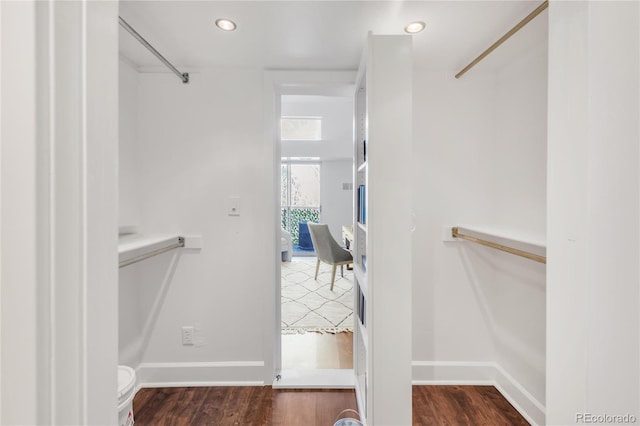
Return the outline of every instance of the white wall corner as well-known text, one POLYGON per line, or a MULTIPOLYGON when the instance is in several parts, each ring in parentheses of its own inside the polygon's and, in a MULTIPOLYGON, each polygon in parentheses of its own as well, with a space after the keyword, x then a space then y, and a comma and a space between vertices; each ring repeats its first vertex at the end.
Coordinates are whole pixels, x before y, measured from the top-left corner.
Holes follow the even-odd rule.
POLYGON ((489 361, 412 361, 413 372, 412 385, 448 385, 471 386, 488 385, 496 388, 531 425, 545 425, 545 406, 538 400, 497 363, 489 361))
POLYGON ((544 404, 539 401, 509 374, 497 363, 495 366, 495 380, 494 385, 498 390, 516 409, 531 425, 542 425, 546 424, 546 410, 544 404))
POLYGON ((495 363, 491 362, 457 361, 412 361, 412 367, 413 371, 412 380, 413 385, 493 385, 495 376, 495 363))

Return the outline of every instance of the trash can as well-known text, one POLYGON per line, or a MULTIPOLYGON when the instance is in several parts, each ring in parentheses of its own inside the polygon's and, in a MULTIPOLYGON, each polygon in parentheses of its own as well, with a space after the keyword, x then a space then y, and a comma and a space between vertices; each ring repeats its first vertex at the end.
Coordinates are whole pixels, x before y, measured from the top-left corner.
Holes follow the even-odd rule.
POLYGON ((132 403, 135 393, 135 386, 136 378, 135 371, 131 368, 127 366, 119 365, 118 370, 118 426, 133 426, 134 422, 133 407, 132 403))
POLYGON ((362 426, 363 424, 361 421, 353 418, 339 418, 348 413, 354 413, 359 419, 360 415, 357 410, 349 409, 345 409, 339 413, 333 426, 362 426))

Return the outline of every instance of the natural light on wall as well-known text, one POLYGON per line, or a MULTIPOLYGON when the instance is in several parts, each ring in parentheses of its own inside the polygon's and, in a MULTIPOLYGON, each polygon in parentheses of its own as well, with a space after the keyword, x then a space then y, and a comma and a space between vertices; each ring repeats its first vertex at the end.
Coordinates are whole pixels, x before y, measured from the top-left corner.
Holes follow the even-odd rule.
POLYGON ((322 139, 322 117, 281 117, 281 140, 298 141, 318 141, 322 139))

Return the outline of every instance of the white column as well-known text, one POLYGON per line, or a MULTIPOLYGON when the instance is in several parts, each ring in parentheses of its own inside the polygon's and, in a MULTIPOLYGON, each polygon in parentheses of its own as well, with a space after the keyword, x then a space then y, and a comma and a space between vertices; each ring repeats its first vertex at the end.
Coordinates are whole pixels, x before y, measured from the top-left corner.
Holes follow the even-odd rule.
POLYGON ((640 302, 638 261, 640 257, 639 242, 639 168, 639 50, 639 6, 637 2, 551 2, 549 14, 548 235, 547 314, 547 424, 578 424, 582 413, 597 415, 633 415, 640 421, 640 302))
POLYGON ((1 95, 0 118, 0 234, 2 239, 0 247, 0 325, 1 329, 0 376, 1 383, 0 390, 1 424, 37 424, 39 419, 38 412, 42 406, 39 402, 39 379, 38 374, 41 364, 38 355, 38 268, 40 263, 38 253, 36 178, 37 165, 36 152, 36 69, 35 65, 36 23, 36 10, 34 2, 0 2, 0 68, 0 89, 1 95))
POLYGON ((2 424, 115 424, 117 419, 117 130, 118 2, 46 2, 25 0, 20 2, 2 2, 2 70, 1 213, 2 358, 0 363, 2 424))

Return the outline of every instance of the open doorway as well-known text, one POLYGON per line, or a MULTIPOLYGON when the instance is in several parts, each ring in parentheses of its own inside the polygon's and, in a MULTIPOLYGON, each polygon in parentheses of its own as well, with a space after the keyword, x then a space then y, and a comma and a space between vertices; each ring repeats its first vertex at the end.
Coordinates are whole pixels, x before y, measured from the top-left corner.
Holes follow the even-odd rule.
POLYGON ((281 192, 280 197, 283 235, 291 240, 292 253, 283 254, 281 266, 281 370, 314 370, 325 375, 328 370, 353 369, 353 273, 345 267, 337 270, 332 288, 332 266, 321 262, 316 276, 317 259, 307 222, 327 224, 332 238, 344 247, 343 227, 348 229, 353 220, 353 161, 352 134, 353 98, 348 96, 282 95, 280 105, 281 192))

